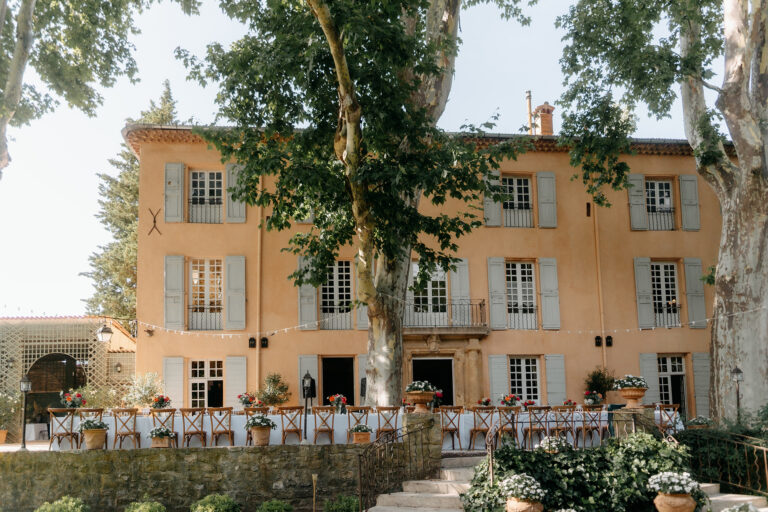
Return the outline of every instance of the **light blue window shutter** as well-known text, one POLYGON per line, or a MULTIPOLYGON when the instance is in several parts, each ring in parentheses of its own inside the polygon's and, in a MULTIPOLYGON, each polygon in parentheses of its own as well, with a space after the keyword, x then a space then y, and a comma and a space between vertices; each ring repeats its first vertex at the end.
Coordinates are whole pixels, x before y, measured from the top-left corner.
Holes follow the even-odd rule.
POLYGON ((233 407, 238 405, 237 396, 248 391, 247 386, 247 362, 245 356, 227 356, 225 360, 224 377, 225 375, 225 394, 224 407, 233 407))
POLYGON ((643 404, 654 404, 660 402, 659 380, 658 369, 658 355, 655 353, 640 353, 639 358, 640 373, 646 380, 648 388, 643 398, 643 404))
POLYGON ((231 163, 226 165, 226 169, 228 193, 226 194, 227 208, 227 212, 226 221, 229 223, 242 223, 246 222, 246 203, 242 201, 237 201, 232 198, 231 190, 237 183, 238 175, 244 166, 237 164, 233 164, 231 163))
POLYGON ((227 256, 225 259, 225 270, 226 274, 225 307, 226 316, 225 321, 225 329, 232 330, 243 330, 246 326, 246 297, 245 256, 227 256))
POLYGON ((646 203, 645 179, 643 174, 629 174, 628 181, 630 186, 628 189, 630 213, 630 224, 632 230, 649 230, 646 203))
POLYGON ((510 374, 508 365, 509 357, 506 355, 489 355, 489 385, 490 383, 489 397, 492 405, 498 406, 502 397, 510 393, 511 388, 509 381, 510 374))
POLYGON ((184 256, 174 255, 165 255, 164 283, 164 325, 166 329, 179 330, 184 330, 184 265, 185 263, 184 256))
POLYGON ((652 301, 651 272, 650 267, 650 258, 642 257, 635 257, 634 262, 636 293, 636 297, 638 316, 638 325, 640 329, 651 329, 655 327, 655 320, 652 301))
POLYGON ((166 223, 177 222, 183 222, 184 206, 184 179, 185 167, 183 163, 165 163, 165 179, 164 218, 166 223))
MULTIPOLYGON (((502 206, 500 202, 495 202, 492 196, 486 194, 484 198, 484 214, 486 226, 501 226, 502 206)), ((500 183, 500 171, 491 171, 492 176, 489 180, 490 184, 498 186, 500 183)))
POLYGON ((488 264, 489 295, 490 305, 490 321, 491 329, 496 330, 502 330, 507 329, 507 302, 506 291, 505 262, 504 258, 488 257, 488 264))
POLYGON ((554 172, 540 172, 536 174, 537 184, 538 214, 539 217, 538 222, 540 228, 557 228, 556 189, 556 180, 554 172))
POLYGON ((320 388, 320 383, 318 377, 319 360, 317 355, 299 355, 298 360, 298 368, 299 372, 298 389, 297 397, 301 400, 304 400, 302 381, 308 371, 310 375, 315 381, 316 385, 316 391, 318 403, 322 403, 322 391, 320 388))
MULTIPOLYGON (((309 284, 300 285, 298 290, 299 300, 299 316, 298 320, 300 325, 300 330, 318 330, 318 324, 317 288, 309 284)), ((299 268, 304 268, 306 264, 306 258, 299 256, 299 268)))
POLYGON ((564 354, 547 354, 545 357, 546 372, 547 392, 547 397, 548 405, 562 405, 567 398, 565 373, 564 354))
POLYGON ((171 399, 171 407, 176 408, 184 407, 184 357, 165 357, 163 360, 163 382, 164 394, 171 399))
POLYGON ((704 329, 707 327, 706 314, 706 306, 704 292, 704 284, 701 279, 702 275, 702 263, 700 258, 685 258, 684 262, 686 289, 686 299, 688 311, 689 328, 704 329))
POLYGON ((680 175, 679 180, 681 200, 681 207, 682 229, 686 231, 698 231, 700 228, 700 213, 698 189, 698 179, 696 175, 680 175))
POLYGON ((709 399, 711 374, 710 363, 710 354, 707 352, 692 353, 692 357, 694 380, 694 389, 696 409, 696 416, 710 417, 710 403, 709 399))
POLYGON ((452 324, 456 326, 467 326, 472 325, 472 310, 470 304, 469 277, 468 263, 467 259, 463 258, 455 263, 456 269, 450 271, 451 302, 452 300, 451 316, 452 324))
POLYGON ((416 274, 418 270, 418 263, 412 261, 409 265, 409 270, 407 282, 406 299, 403 322, 403 326, 413 326, 416 322, 414 311, 414 292, 412 288, 414 284, 416 274))
MULTIPOLYGON (((363 378, 367 378, 367 367, 368 353, 364 354, 360 354, 357 356, 358 364, 358 381, 357 385, 360 386, 363 378)), ((361 394, 359 397, 359 405, 364 405, 364 399, 361 394)), ((362 389, 358 388, 358 393, 362 389)), ((368 388, 366 384, 366 393, 368 388)))
POLYGON ((557 271, 557 264, 555 258, 539 258, 539 268, 541 287, 541 297, 542 325, 543 329, 555 330, 560 329, 559 295, 557 271))

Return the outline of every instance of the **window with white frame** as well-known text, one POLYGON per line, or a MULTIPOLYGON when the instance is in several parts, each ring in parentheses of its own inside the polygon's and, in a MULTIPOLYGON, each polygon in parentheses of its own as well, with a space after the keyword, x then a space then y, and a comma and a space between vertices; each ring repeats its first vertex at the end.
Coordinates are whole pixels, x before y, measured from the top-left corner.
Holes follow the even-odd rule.
POLYGON ((527 177, 514 177, 509 176, 501 178, 501 182, 502 192, 507 195, 503 204, 503 218, 504 226, 509 227, 533 227, 532 199, 531 190, 531 180, 527 177))
POLYGON ((350 261, 338 261, 327 267, 326 282, 320 287, 320 328, 334 330, 352 328, 351 310, 352 296, 352 267, 350 261))
POLYGON ((189 330, 220 330, 222 326, 223 294, 222 259, 202 259, 196 258, 190 260, 189 268, 190 282, 189 313, 189 330))
MULTIPOLYGON (((406 305, 406 313, 405 324, 409 326, 428 327, 448 325, 448 317, 447 280, 444 270, 437 268, 431 275, 422 290, 414 290, 412 304, 406 305)), ((413 262, 411 272, 415 279, 419 270, 418 262, 413 262)))
POLYGON ((510 392, 518 396, 523 400, 532 400, 538 403, 540 399, 539 372, 538 358, 534 357, 517 357, 513 356, 509 358, 510 374, 510 392))
POLYGON ((680 407, 680 414, 684 418, 685 404, 685 370, 684 357, 681 355, 664 355, 658 357, 659 390, 660 396, 660 403, 665 404, 678 404, 680 407))
POLYGON ((189 222, 194 223, 222 223, 223 188, 223 173, 220 171, 190 171, 190 189, 189 222))
POLYGON ((677 264, 674 262, 651 262, 651 275, 652 295, 655 323, 656 327, 680 327, 680 322, 677 277, 677 264))
POLYGON ((648 226, 649 230, 675 230, 673 197, 672 192, 672 180, 657 180, 645 179, 646 203, 646 207, 648 218, 648 226))
POLYGON ((190 374, 189 378, 190 388, 190 407, 223 407, 223 376, 224 368, 223 361, 219 360, 194 360, 190 362, 190 374))
POLYGON ((521 262, 505 262, 505 269, 507 297, 508 329, 537 329, 537 318, 536 289, 533 263, 521 262))

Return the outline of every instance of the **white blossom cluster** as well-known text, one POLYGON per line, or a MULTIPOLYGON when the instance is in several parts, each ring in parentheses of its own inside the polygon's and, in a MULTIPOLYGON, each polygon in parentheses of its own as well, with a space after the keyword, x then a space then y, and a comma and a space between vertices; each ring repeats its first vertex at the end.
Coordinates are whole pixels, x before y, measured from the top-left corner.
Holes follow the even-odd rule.
POLYGON ((740 505, 729 507, 721 511, 723 512, 760 512, 754 505, 748 503, 740 505))
POLYGON ((573 509, 559 509, 554 512, 577 512, 573 509))
POLYGON ((699 488, 699 483, 692 479, 690 473, 662 472, 650 477, 648 484, 648 488, 653 491, 671 494, 689 494, 699 488))
POLYGON ((505 496, 528 501, 539 501, 544 498, 545 492, 540 485, 534 478, 527 474, 522 473, 510 476, 499 483, 499 487, 505 496))
POLYGON ((160 426, 154 428, 149 431, 148 437, 153 438, 172 437, 172 432, 168 427, 160 426))
POLYGON ((627 374, 623 378, 615 379, 613 388, 616 390, 627 388, 648 388, 647 383, 644 377, 640 376, 635 376, 627 374))
POLYGON ((426 381, 412 381, 406 388, 406 392, 431 391, 435 391, 436 389, 430 382, 426 381))
POLYGON ((545 436, 540 443, 538 447, 546 451, 551 451, 558 452, 571 447, 567 440, 562 437, 554 436, 545 436))
POLYGON ((706 417, 701 416, 697 416, 685 423, 688 425, 712 425, 713 421, 710 419, 706 417))

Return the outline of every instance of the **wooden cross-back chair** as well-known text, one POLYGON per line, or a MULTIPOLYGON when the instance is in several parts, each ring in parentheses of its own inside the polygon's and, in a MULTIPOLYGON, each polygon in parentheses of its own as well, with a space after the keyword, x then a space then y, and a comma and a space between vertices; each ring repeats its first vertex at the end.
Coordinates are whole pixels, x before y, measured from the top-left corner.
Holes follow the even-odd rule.
POLYGON ((277 408, 278 415, 280 415, 282 432, 281 438, 282 444, 285 444, 288 435, 293 434, 297 436, 301 443, 302 434, 301 419, 303 414, 304 408, 300 406, 281 406, 277 408))
POLYGON ((455 441, 457 437, 460 451, 461 449, 460 422, 463 411, 463 406, 442 406, 438 408, 441 418, 441 447, 447 434, 451 435, 452 447, 455 451, 455 441))
POLYGON ((493 423, 493 415, 495 411, 495 406, 473 406, 471 410, 473 414, 473 426, 470 430, 470 450, 474 450, 475 440, 478 434, 482 434, 484 446, 486 445, 486 437, 493 423))
POLYGON ((658 427, 662 434, 666 435, 670 434, 674 435, 677 431, 677 424, 679 404, 659 404, 659 416, 658 427))
POLYGON ((397 421, 400 408, 399 407, 377 406, 376 411, 378 419, 378 428, 376 438, 377 440, 386 433, 394 433, 397 429, 397 421))
POLYGON ((111 411, 114 419, 115 427, 113 443, 113 450, 117 446, 119 441, 119 448, 122 448, 123 441, 127 438, 132 441, 133 448, 141 448, 141 438, 140 433, 136 429, 136 420, 138 408, 118 408, 111 411))
POLYGON ((563 437, 567 442, 569 433, 571 434, 571 438, 575 445, 575 426, 574 419, 575 405, 564 405, 562 406, 553 406, 551 409, 550 420, 549 435, 552 436, 563 437))
POLYGON ((511 437, 515 446, 519 446, 520 444, 518 436, 519 418, 521 406, 499 406, 497 409, 499 415, 498 419, 499 427, 499 434, 501 439, 506 435, 511 437))
POLYGON ((171 441, 174 446, 178 448, 178 432, 175 431, 175 417, 176 409, 169 408, 164 409, 150 408, 150 415, 152 419, 153 428, 162 427, 168 428, 171 432, 171 441))
POLYGON ((314 418, 314 434, 313 443, 317 445, 317 440, 320 435, 323 434, 327 435, 330 441, 330 444, 334 444, 334 426, 335 412, 336 408, 333 406, 313 406, 312 411, 314 418))
MULTIPOLYGON (((102 422, 104 409, 102 408, 78 408, 77 411, 79 418, 80 424, 87 420, 92 420, 102 422)), ((80 448, 85 437, 81 435, 78 438, 78 448, 80 448)), ((104 449, 108 449, 108 436, 106 434, 104 444, 104 449)))
POLYGON ((347 406, 347 417, 348 421, 347 438, 347 443, 349 443, 352 436, 351 428, 362 424, 367 425, 368 421, 368 417, 372 408, 369 406, 347 406))
POLYGON ((55 439, 58 443, 59 449, 61 449, 61 443, 63 439, 69 440, 70 450, 79 446, 79 433, 74 430, 74 418, 76 410, 72 408, 49 408, 48 410, 50 417, 50 428, 49 451, 55 439))
POLYGON ((204 417, 206 409, 204 408, 179 408, 182 418, 182 433, 183 437, 182 446, 185 442, 188 448, 192 437, 199 437, 203 447, 207 447, 207 434, 204 429, 204 417))
POLYGON ((524 442, 527 441, 530 449, 534 449, 533 436, 536 435, 539 442, 547 435, 548 415, 550 410, 550 406, 531 406, 527 408, 528 418, 528 425, 524 427, 523 432, 524 442))
POLYGON ((220 407, 218 408, 208 408, 207 411, 209 415, 211 426, 211 440, 213 445, 218 446, 218 440, 220 436, 226 436, 229 440, 230 446, 234 446, 234 433, 231 427, 231 420, 233 409, 232 407, 220 407))
POLYGON ((581 437, 583 449, 587 447, 587 438, 589 435, 590 443, 594 442, 594 436, 597 435, 598 441, 602 442, 605 433, 607 434, 608 430, 603 428, 602 414, 603 408, 601 405, 584 405, 581 413, 582 419, 580 425, 576 425, 575 432, 575 445, 578 449, 579 439, 581 437))
MULTIPOLYGON (((245 407, 243 410, 246 417, 246 422, 252 417, 256 415, 267 415, 270 409, 267 405, 263 407, 245 407)), ((250 429, 246 429, 246 446, 253 444, 252 434, 250 429)))

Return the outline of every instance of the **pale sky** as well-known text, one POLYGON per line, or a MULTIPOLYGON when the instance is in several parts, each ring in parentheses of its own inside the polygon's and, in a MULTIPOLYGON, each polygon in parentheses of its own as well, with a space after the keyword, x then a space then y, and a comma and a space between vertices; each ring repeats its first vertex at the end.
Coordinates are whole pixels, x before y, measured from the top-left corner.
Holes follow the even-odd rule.
MULTIPOLYGON (((136 86, 123 79, 113 88, 102 91, 105 100, 95 119, 63 107, 26 127, 12 131, 10 145, 12 161, 0 181, 0 316, 80 315, 85 312, 83 300, 92 294, 91 280, 78 274, 89 270, 88 256, 110 237, 95 216, 98 210, 97 172, 117 173, 106 161, 116 155, 122 140, 120 132, 127 117, 135 117, 160 95, 163 80, 170 79, 180 118, 206 123, 214 121, 216 88, 186 81, 186 71, 172 54, 178 45, 201 56, 208 42, 231 43, 244 33, 244 28, 228 19, 214 2, 207 2, 199 16, 185 17, 175 5, 157 4, 137 19, 143 33, 134 39, 141 80, 136 86)), ((559 62, 562 35, 554 28, 555 17, 563 12, 568 2, 548 2, 528 11, 534 20, 529 28, 500 20, 496 9, 484 5, 461 13, 461 36, 463 43, 456 65, 456 74, 448 105, 439 125, 446 130, 456 130, 467 121, 478 124, 488 120, 498 110, 501 116, 495 132, 516 133, 526 121, 525 90, 532 90, 534 107, 546 101, 554 104, 562 90, 559 62)), ((679 102, 670 121, 641 120, 637 137, 684 138, 679 102)), ((555 132, 559 126, 559 110, 555 110, 555 132)))

